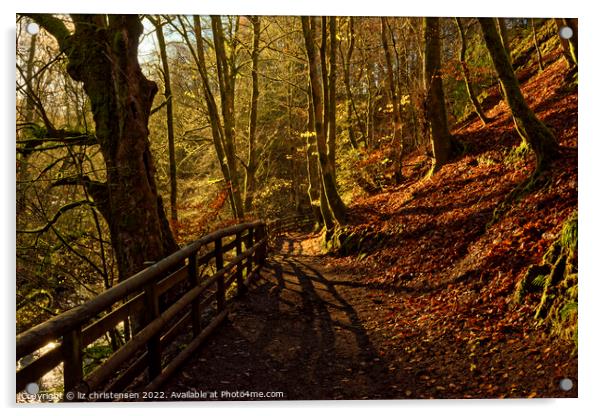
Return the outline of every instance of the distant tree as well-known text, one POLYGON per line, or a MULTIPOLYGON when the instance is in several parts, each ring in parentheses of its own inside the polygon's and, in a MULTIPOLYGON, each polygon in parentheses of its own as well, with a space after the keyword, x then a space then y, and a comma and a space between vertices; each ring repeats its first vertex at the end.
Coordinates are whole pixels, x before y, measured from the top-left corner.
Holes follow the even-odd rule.
POLYGON ((565 25, 564 19, 556 18, 553 20, 555 21, 556 29, 558 33, 559 40, 562 48, 563 56, 567 63, 569 67, 574 67, 575 63, 572 56, 568 40, 560 36, 560 31, 565 25))
MULTIPOLYGON (((201 79, 202 89, 211 130, 211 137, 221 172, 226 183, 231 210, 235 218, 242 217, 243 213, 242 199, 238 187, 238 178, 237 171, 231 163, 232 159, 236 160, 231 148, 227 151, 227 144, 228 140, 226 135, 225 122, 220 115, 220 109, 212 87, 215 83, 210 77, 205 50, 205 39, 203 35, 200 15, 194 15, 193 20, 194 45, 188 34, 188 20, 181 16, 177 17, 179 25, 173 25, 183 38, 193 58, 196 67, 201 79)), ((223 90, 233 82, 230 77, 226 79, 218 83, 221 95, 229 96, 234 90, 228 87, 228 91, 223 90)), ((233 120, 229 119, 229 127, 228 131, 231 139, 234 132, 232 124, 233 120)), ((226 113, 230 116, 230 110, 224 110, 222 114, 226 113)), ((215 54, 223 57, 224 51, 215 54)), ((227 105, 222 99, 222 106, 227 105)), ((223 46, 223 38, 219 37, 222 42, 223 46)))
MULTIPOLYGON (((319 165, 315 127, 315 115, 312 100, 311 93, 308 93, 307 100, 307 126, 305 134, 306 142, 306 164, 308 183, 308 195, 310 202, 311 208, 317 223, 321 224, 325 223, 322 213, 320 203, 320 196, 322 192, 320 169, 319 165)), ((311 91, 311 86, 309 86, 308 91, 311 91)), ((330 215, 329 218, 332 222, 330 215)))
MULTIPOLYGON (((343 80, 345 88, 346 98, 346 120, 349 142, 354 149, 358 149, 358 144, 353 123, 353 117, 357 112, 353 95, 351 88, 351 62, 355 48, 355 39, 356 35, 354 26, 355 18, 351 16, 347 18, 347 48, 345 52, 339 42, 339 46, 342 63, 343 73, 343 80)), ((362 125, 361 120, 358 120, 358 124, 362 125)), ((365 137, 363 137, 364 141, 364 147, 365 145, 365 137)), ((363 128, 359 130, 363 133, 363 128)))
POLYGON ((235 87, 238 70, 235 57, 238 49, 237 34, 239 28, 240 16, 235 17, 234 32, 229 42, 226 41, 221 16, 211 16, 211 23, 219 86, 223 127, 223 137, 225 153, 230 173, 230 185, 233 196, 235 209, 234 214, 236 218, 242 218, 244 214, 244 209, 241 190, 236 147, 235 114, 235 87))
MULTIPOLYGON (((331 218, 338 223, 345 223, 345 207, 338 192, 334 175, 334 169, 328 157, 327 134, 324 122, 328 120, 328 114, 324 104, 325 100, 324 95, 328 92, 328 88, 321 86, 320 82, 318 54, 316 52, 314 43, 315 35, 315 17, 301 17, 307 57, 312 100, 312 107, 314 114, 314 128, 316 139, 321 180, 321 194, 320 198, 322 215, 328 229, 332 229, 335 223, 330 223, 329 219, 331 218)), ((322 63, 322 83, 328 82, 328 78, 324 73, 327 67, 322 63)), ((322 24, 322 49, 324 49, 324 36, 326 32, 323 19, 322 24)))
POLYGON ((532 35, 535 49, 536 49, 537 58, 538 62, 539 70, 542 71, 544 70, 544 65, 542 56, 537 37, 537 33, 534 20, 532 17, 530 20, 530 22, 532 30, 532 35))
POLYGON ((157 39, 160 55, 162 67, 162 73, 164 84, 164 94, 166 105, 166 123, 168 139, 169 159, 170 195, 170 210, 171 218, 174 222, 178 220, 177 211, 177 173, 174 128, 174 101, 172 93, 170 71, 163 26, 164 26, 161 16, 152 17, 147 15, 148 18, 155 27, 155 32, 157 39))
POLYGON ((261 22, 259 16, 251 16, 249 19, 253 28, 253 41, 251 52, 251 58, 252 66, 251 70, 252 90, 249 113, 248 130, 248 147, 247 162, 245 166, 244 199, 244 206, 245 212, 249 212, 252 208, 256 185, 257 156, 256 139, 258 109, 259 89, 258 69, 259 63, 259 45, 261 29, 261 22))
POLYGON ((441 52, 440 39, 439 18, 435 17, 425 17, 423 21, 424 23, 424 40, 425 46, 424 69, 424 87, 426 92, 425 111, 427 130, 430 136, 433 156, 433 161, 429 175, 433 174, 441 168, 450 158, 452 147, 452 137, 448 128, 445 103, 441 73, 441 52))
POLYGON ((536 116, 527 104, 522 94, 519 83, 514 73, 507 54, 504 50, 501 40, 497 33, 494 20, 490 18, 479 18, 485 42, 490 54, 502 86, 503 95, 511 111, 517 131, 523 140, 523 144, 529 147, 535 152, 538 172, 547 167, 552 159, 558 155, 558 145, 554 136, 551 132, 536 116))
POLYGON ((576 66, 578 63, 578 19, 574 18, 567 18, 563 19, 565 24, 572 29, 573 34, 568 40, 569 43, 571 56, 576 66))
POLYGON ((456 17, 455 20, 460 38, 460 42, 459 59, 461 66, 468 95, 475 112, 478 116, 484 125, 486 125, 493 120, 491 118, 487 117, 480 104, 470 81, 470 73, 466 59, 466 42, 465 35, 461 19, 456 17))
POLYGON ((401 183, 402 175, 401 159, 403 148, 401 132, 401 113, 399 97, 394 79, 394 71, 392 58, 388 40, 390 31, 388 28, 387 17, 380 17, 381 29, 381 35, 382 47, 384 52, 386 67, 386 82, 389 93, 390 104, 392 108, 393 144, 393 153, 394 179, 397 184, 401 183))
MULTIPOLYGON (((328 63, 327 82, 324 88, 329 90, 324 96, 327 97, 328 103, 325 114, 325 118, 327 122, 328 129, 327 133, 328 155, 328 159, 332 169, 334 179, 336 185, 336 138, 337 130, 336 123, 337 119, 336 114, 337 102, 336 104, 337 58, 337 48, 338 38, 337 29, 337 16, 332 16, 328 18, 328 63)), ((325 29, 327 19, 323 18, 323 26, 325 29)), ((326 38, 324 29, 323 28, 323 42, 326 38)), ((322 70, 325 74, 325 65, 322 70)))

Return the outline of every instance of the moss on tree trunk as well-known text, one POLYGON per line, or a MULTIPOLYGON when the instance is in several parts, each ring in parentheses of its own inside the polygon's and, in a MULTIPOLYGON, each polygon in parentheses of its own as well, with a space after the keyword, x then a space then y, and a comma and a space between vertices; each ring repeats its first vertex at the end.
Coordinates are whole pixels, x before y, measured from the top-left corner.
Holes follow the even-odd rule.
POLYGON ((537 161, 537 172, 547 168, 549 164, 558 154, 558 145, 554 136, 551 132, 536 116, 527 104, 522 94, 518 80, 514 73, 507 54, 497 33, 494 20, 490 18, 479 18, 484 39, 492 59, 500 80, 504 97, 509 106, 514 120, 515 128, 523 140, 535 153, 537 161))
POLYGON ((470 100, 473 105, 474 110, 484 125, 486 125, 493 120, 486 116, 481 106, 470 82, 470 72, 465 58, 466 52, 466 41, 463 26, 460 18, 455 18, 455 20, 460 38, 461 44, 459 54, 459 58, 464 78, 466 89, 470 100))
MULTIPOLYGON (((321 210, 328 229, 330 229, 327 219, 331 216, 337 223, 341 224, 345 222, 345 207, 338 193, 334 173, 334 167, 329 160, 325 123, 328 119, 328 113, 325 109, 324 103, 328 101, 323 98, 329 89, 320 87, 320 78, 318 74, 318 57, 315 50, 314 39, 315 27, 314 18, 306 17, 301 17, 308 61, 309 76, 314 116, 314 128, 316 139, 323 197, 321 195, 321 210)), ((327 78, 322 72, 322 78, 323 82, 327 82, 327 78)))

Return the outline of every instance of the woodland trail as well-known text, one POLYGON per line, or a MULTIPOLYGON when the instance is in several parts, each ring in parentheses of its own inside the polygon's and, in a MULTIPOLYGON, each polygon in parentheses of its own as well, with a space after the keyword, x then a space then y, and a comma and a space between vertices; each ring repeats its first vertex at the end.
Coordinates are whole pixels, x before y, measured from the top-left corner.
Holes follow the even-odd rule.
MULTIPOLYGON (((506 334, 502 340, 491 340, 476 334, 467 341, 458 340, 450 333, 415 323, 429 319, 421 310, 399 308, 400 299, 413 294, 395 294, 362 282, 361 277, 348 273, 325 272, 328 258, 307 249, 308 235, 290 234, 281 239, 279 250, 271 256, 261 276, 241 299, 235 303, 226 323, 164 387, 166 393, 215 392, 219 396, 205 400, 253 400, 253 397, 228 397, 226 392, 284 393, 279 397, 263 397, 258 400, 467 398, 474 397, 525 397, 576 396, 576 390, 560 393, 557 388, 563 359, 540 338, 523 334, 506 334)), ((463 326, 465 322, 460 320, 454 325, 463 326)))
POLYGON ((308 255, 301 248, 302 235, 296 234, 281 241, 280 252, 272 255, 262 273, 262 277, 234 307, 228 321, 179 375, 172 379, 166 391, 171 392, 194 389, 202 391, 284 392, 284 399, 331 399, 392 398, 399 397, 399 392, 392 390, 388 365, 378 354, 360 316, 371 305, 358 302, 366 296, 367 288, 341 275, 324 275, 320 270, 320 257, 308 255))

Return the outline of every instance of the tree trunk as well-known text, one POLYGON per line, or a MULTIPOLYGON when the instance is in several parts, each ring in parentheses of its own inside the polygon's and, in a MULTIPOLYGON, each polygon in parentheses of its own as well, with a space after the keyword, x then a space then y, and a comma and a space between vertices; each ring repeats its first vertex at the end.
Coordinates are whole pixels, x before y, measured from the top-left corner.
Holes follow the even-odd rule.
POLYGON ((387 77, 387 84, 393 115, 392 123, 393 127, 393 153, 391 159, 393 160, 394 178, 396 184, 400 184, 402 180, 401 163, 401 156, 403 147, 401 137, 401 115, 397 91, 394 80, 394 73, 391 55, 388 42, 386 17, 381 17, 381 39, 385 57, 387 77))
MULTIPOLYGON (((194 59, 203 84, 203 92, 207 107, 212 134, 213 144, 223 177, 227 184, 231 184, 231 171, 225 154, 224 145, 224 131, 215 98, 211 89, 205 58, 200 17, 196 14, 193 19, 196 49, 189 40, 183 21, 179 18, 182 29, 182 33, 185 40, 194 59)), ((237 206, 233 186, 228 186, 227 188, 230 206, 232 213, 236 218, 237 206)))
POLYGON ((424 79, 426 95, 425 111, 427 126, 426 130, 430 136, 433 155, 433 160, 429 176, 438 171, 449 160, 451 153, 451 142, 452 138, 448 129, 442 80, 440 70, 440 41, 439 18, 435 17, 424 17, 424 24, 425 53, 424 64, 424 79))
POLYGON ((154 178, 155 170, 148 139, 149 132, 147 127, 153 99, 158 90, 156 84, 145 77, 138 62, 138 44, 143 28, 138 15, 71 15, 75 29, 72 34, 61 20, 50 15, 31 15, 37 22, 55 37, 68 59, 67 71, 74 80, 82 82, 85 91, 89 98, 96 128, 95 132, 106 166, 106 183, 83 182, 109 226, 112 245, 115 254, 121 282, 142 269, 146 261, 157 261, 176 250, 177 246, 164 213, 161 199, 158 195, 154 178))
POLYGON ((327 141, 328 147, 328 160, 331 165, 334 179, 336 180, 336 90, 337 68, 336 55, 337 57, 337 17, 332 15, 329 19, 329 39, 328 80, 328 98, 329 102, 328 107, 328 112, 324 114, 328 119, 328 137, 327 141))
POLYGON ((345 55, 341 48, 341 53, 343 72, 343 80, 345 88, 346 98, 346 119, 349 142, 354 149, 358 149, 358 145, 353 126, 354 103, 351 89, 350 72, 351 59, 353 54, 355 42, 354 23, 353 17, 348 17, 348 45, 346 53, 345 55))
POLYGON ((459 58, 468 95, 473 105, 474 110, 484 125, 486 125, 492 121, 484 112, 481 106, 470 82, 470 72, 465 58, 466 52, 466 41, 461 19, 456 17, 455 20, 458 30, 460 36, 461 46, 459 54, 459 58))
POLYGON ((532 33, 534 44, 536 50, 538 62, 539 70, 540 72, 544 70, 544 67, 542 55, 539 46, 534 20, 535 19, 531 18, 530 21, 532 29, 532 33))
MULTIPOLYGON (((240 219, 244 216, 244 209, 241 195, 240 182, 238 171, 238 162, 236 156, 236 147, 234 105, 235 84, 236 74, 232 59, 229 60, 226 54, 225 36, 224 36, 221 18, 220 16, 211 16, 212 29, 221 101, 221 108, 223 123, 224 137, 224 148, 230 175, 230 187, 232 188, 235 210, 234 214, 235 218, 240 219)), ((229 45, 230 55, 233 56, 236 52, 235 45, 229 45)))
POLYGON ((508 56, 510 62, 512 65, 512 59, 510 51, 509 38, 506 23, 506 18, 497 18, 496 21, 497 26, 497 30, 501 39, 504 48, 508 56))
POLYGON ((524 141, 535 153, 537 161, 537 172, 548 167, 550 161, 558 155, 558 145, 553 134, 536 116, 527 104, 521 92, 519 83, 513 71, 507 55, 495 28, 495 22, 490 18, 479 18, 485 42, 499 77, 505 99, 511 111, 517 131, 524 141))
POLYGON ((336 183, 332 166, 328 159, 328 152, 326 138, 326 133, 323 120, 327 120, 326 113, 324 108, 322 91, 329 91, 325 88, 321 89, 318 71, 318 58, 315 51, 314 40, 315 24, 313 18, 305 17, 301 18, 302 22, 307 56, 314 114, 314 120, 319 163, 321 175, 323 192, 324 197, 321 198, 322 212, 326 222, 328 215, 324 216, 324 213, 330 213, 337 223, 344 223, 345 219, 345 207, 337 191, 336 183))
MULTIPOLYGON (((293 101, 292 84, 288 83, 287 86, 286 106, 287 110, 287 133, 289 146, 291 186, 291 202, 295 208, 295 213, 300 213, 301 209, 299 191, 299 180, 297 172, 297 157, 296 159, 297 138, 293 128, 293 101)), ((288 69, 289 73, 292 73, 292 62, 288 62, 288 69)))
POLYGON ((258 69, 260 32, 261 31, 260 20, 259 16, 251 16, 250 20, 253 26, 253 45, 251 53, 252 69, 251 68, 252 84, 252 91, 249 115, 248 142, 248 151, 246 172, 245 179, 245 212, 251 211, 256 186, 255 175, 257 167, 256 140, 257 115, 259 91, 258 69))
POLYGON ((366 132, 367 148, 371 148, 374 147, 375 139, 375 128, 374 124, 375 114, 375 97, 372 89, 373 81, 373 76, 372 71, 367 71, 368 87, 368 100, 366 116, 366 132))
MULTIPOLYGON (((572 56, 569 43, 567 39, 565 39, 559 35, 560 46, 561 44, 563 56, 569 68, 574 67, 575 63, 572 56)), ((556 18, 554 19, 556 26, 557 32, 559 34, 562 27, 566 26, 564 20, 565 19, 556 18)))
MULTIPOLYGON (((307 105, 308 116, 307 129, 305 134, 306 138, 306 158, 308 178, 308 194, 312 211, 317 223, 323 224, 324 222, 321 212, 320 205, 321 181, 319 167, 319 162, 317 156, 317 147, 315 129, 315 114, 313 108, 311 95, 308 92, 308 101, 307 105)), ((312 90, 310 85, 308 90, 312 90)))
MULTIPOLYGON (((26 90, 24 118, 24 123, 33 123, 35 120, 35 104, 33 96, 34 92, 32 89, 32 80, 34 73, 35 56, 37 43, 37 34, 30 36, 30 43, 28 52, 28 56, 26 64, 26 90)), ((17 168, 16 178, 17 176, 16 193, 17 197, 16 202, 16 206, 17 212, 24 208, 25 194, 24 190, 28 187, 24 183, 29 180, 29 157, 30 153, 18 153, 17 168)))
POLYGON ((33 92, 32 89, 32 81, 33 75, 35 54, 36 50, 37 38, 37 34, 35 34, 30 36, 30 44, 28 53, 28 57, 26 65, 26 91, 27 93, 25 111, 25 122, 34 122, 34 111, 35 105, 34 101, 32 97, 33 92))
POLYGON ((574 18, 568 18, 564 20, 565 24, 572 29, 573 35, 568 41, 569 43, 571 56, 576 66, 578 63, 578 19, 574 18))
POLYGON ((170 72, 166 49, 166 45, 160 15, 155 19, 150 19, 156 29, 156 34, 161 58, 164 83, 164 94, 166 102, 166 122, 168 137, 169 159, 170 195, 170 211, 172 221, 178 221, 177 210, 177 172, 175 150, 174 123, 173 110, 173 100, 171 88, 170 72))

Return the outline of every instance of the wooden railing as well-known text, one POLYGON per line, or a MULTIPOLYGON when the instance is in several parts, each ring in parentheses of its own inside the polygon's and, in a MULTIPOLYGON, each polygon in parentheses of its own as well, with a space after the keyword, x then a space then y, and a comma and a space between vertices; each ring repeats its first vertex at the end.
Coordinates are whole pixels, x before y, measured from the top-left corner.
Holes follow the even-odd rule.
POLYGON ((256 221, 226 228, 207 235, 134 275, 89 301, 28 330, 16 337, 16 362, 53 343, 58 345, 17 371, 16 391, 22 391, 27 384, 36 381, 63 362, 63 386, 67 398, 91 391, 123 391, 146 369, 145 390, 154 391, 186 361, 215 328, 226 318, 229 300, 243 292, 249 280, 259 273, 267 254, 267 236, 265 222, 256 221), (90 372, 84 376, 84 349, 109 332, 125 326, 129 322, 141 322, 132 337, 90 372), (185 348, 178 353, 170 360, 165 353, 174 339, 185 333, 188 327, 192 333, 192 339, 185 348))

